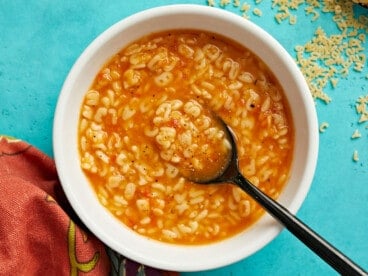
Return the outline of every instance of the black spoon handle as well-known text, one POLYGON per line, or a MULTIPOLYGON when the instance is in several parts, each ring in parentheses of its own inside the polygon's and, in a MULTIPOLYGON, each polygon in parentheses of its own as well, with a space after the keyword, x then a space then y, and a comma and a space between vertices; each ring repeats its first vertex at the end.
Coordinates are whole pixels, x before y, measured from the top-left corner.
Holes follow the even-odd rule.
POLYGON ((246 179, 240 174, 239 174, 232 180, 254 199, 271 215, 287 228, 288 230, 338 272, 342 275, 368 275, 368 273, 356 264, 346 256, 311 229, 281 205, 266 195, 246 179))

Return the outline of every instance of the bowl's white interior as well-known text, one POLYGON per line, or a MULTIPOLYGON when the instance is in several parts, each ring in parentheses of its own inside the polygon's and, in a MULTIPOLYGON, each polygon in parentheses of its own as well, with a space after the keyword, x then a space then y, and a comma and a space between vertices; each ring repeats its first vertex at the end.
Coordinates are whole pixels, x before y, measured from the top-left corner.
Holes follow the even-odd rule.
POLYGON ((203 6, 185 5, 176 5, 157 8, 136 14, 119 22, 100 35, 83 53, 73 67, 65 82, 59 98, 55 114, 53 140, 56 165, 63 188, 71 204, 87 227, 106 244, 127 257, 150 266, 179 271, 191 271, 215 268, 229 264, 251 255, 271 241, 282 229, 278 223, 268 215, 263 216, 256 224, 243 233, 222 242, 201 246, 184 246, 170 245, 145 238, 133 232, 123 225, 101 206, 80 168, 77 144, 77 128, 80 108, 83 97, 90 86, 96 74, 105 62, 115 53, 129 43, 147 34, 168 29, 200 29, 222 34, 244 45, 263 59, 275 74, 282 85, 288 98, 295 126, 295 150, 291 178, 279 200, 283 204, 293 212, 296 212, 302 203, 309 189, 315 169, 318 147, 317 123, 314 104, 310 96, 306 82, 292 59, 288 54, 276 41, 260 28, 236 15, 217 9, 203 6))

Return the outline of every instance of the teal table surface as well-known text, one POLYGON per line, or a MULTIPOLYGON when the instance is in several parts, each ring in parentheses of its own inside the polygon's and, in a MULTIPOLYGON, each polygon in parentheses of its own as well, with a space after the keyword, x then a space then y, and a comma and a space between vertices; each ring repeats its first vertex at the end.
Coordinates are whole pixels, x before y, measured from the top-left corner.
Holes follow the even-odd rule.
MULTIPOLYGON (((112 0, 58 1, 45 0, 31 1, 10 1, 0 0, 0 133, 26 140, 52 157, 52 131, 54 111, 63 82, 76 59, 90 42, 108 27, 120 20, 136 12, 152 7, 169 4, 188 3, 207 5, 206 0, 180 1, 157 0, 145 1, 112 0)), ((320 147, 316 173, 309 194, 298 213, 299 217, 329 241, 363 267, 368 270, 368 122, 359 122, 360 117, 355 108, 358 97, 368 95, 368 77, 367 62, 363 59, 363 68, 360 72, 350 68, 347 76, 337 76, 338 80, 336 86, 326 85, 323 90, 333 100, 328 104, 316 99, 316 106, 319 123, 327 122, 329 126, 320 136, 320 147), (361 138, 352 139, 352 135, 357 128, 360 132, 361 138), (353 161, 353 151, 359 152, 359 161, 353 161)), ((225 267, 209 271, 182 273, 186 275, 337 275, 334 271, 285 229, 277 238, 260 251, 246 259, 225 267)), ((295 59, 295 45, 304 45, 311 40, 319 25, 330 35, 340 33, 330 13, 320 11, 318 19, 313 21, 313 14, 306 14, 307 4, 303 4, 296 10, 289 11, 298 18, 296 24, 291 24, 286 20, 279 23, 275 20, 277 7, 272 8, 272 0, 256 1, 239 1, 250 5, 249 19, 266 30, 278 40, 295 59), (263 12, 259 17, 253 13, 255 7, 263 12)), ((236 1, 222 7, 219 0, 215 0, 215 8, 222 8, 242 16, 241 7, 236 7, 236 1)), ((368 16, 368 10, 355 5, 354 11, 356 15, 368 16)), ((363 46, 363 54, 368 54, 365 40, 363 46)))

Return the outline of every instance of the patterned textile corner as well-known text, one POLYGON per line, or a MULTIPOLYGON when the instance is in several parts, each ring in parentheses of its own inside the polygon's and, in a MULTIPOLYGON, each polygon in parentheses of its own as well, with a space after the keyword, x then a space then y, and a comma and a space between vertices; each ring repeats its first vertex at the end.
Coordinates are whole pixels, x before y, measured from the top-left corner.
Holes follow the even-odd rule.
POLYGON ((0 251, 0 275, 129 275, 178 275, 178 273, 159 270, 141 265, 124 257, 109 249, 83 226, 66 199, 58 180, 56 169, 53 160, 34 147, 20 140, 5 136, 0 136, 0 238, 1 242, 0 251))

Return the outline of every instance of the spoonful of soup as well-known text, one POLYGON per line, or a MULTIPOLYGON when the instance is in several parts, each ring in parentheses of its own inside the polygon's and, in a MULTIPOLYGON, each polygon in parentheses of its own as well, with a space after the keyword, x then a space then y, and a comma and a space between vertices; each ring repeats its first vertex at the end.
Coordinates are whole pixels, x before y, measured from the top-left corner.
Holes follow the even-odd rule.
POLYGON ((293 234, 338 272, 344 275, 368 275, 365 271, 346 256, 325 240, 296 217, 284 207, 261 191, 240 173, 238 165, 238 159, 236 143, 236 137, 232 130, 219 118, 219 125, 215 126, 217 130, 217 148, 221 149, 215 153, 211 153, 209 159, 209 164, 212 169, 210 172, 208 168, 198 168, 194 166, 182 166, 182 172, 183 176, 192 181, 201 184, 212 184, 231 183, 237 185, 249 195, 257 202, 271 215, 287 228, 293 234))

